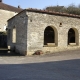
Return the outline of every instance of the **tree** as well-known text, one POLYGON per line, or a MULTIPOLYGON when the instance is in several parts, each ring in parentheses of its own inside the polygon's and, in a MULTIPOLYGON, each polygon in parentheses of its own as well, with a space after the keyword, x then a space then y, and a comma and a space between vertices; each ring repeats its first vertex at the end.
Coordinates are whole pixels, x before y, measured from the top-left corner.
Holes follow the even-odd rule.
POLYGON ((56 5, 58 6, 50 6, 45 8, 45 10, 58 12, 66 13, 71 14, 80 15, 80 5, 79 3, 78 7, 73 4, 71 4, 67 7, 61 6, 56 5))

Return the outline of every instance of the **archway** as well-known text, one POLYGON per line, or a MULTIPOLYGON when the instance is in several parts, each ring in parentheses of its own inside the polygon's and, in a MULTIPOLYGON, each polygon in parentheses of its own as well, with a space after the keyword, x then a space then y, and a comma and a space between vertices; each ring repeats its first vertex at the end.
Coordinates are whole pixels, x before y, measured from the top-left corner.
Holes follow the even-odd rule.
POLYGON ((55 32, 53 28, 49 26, 47 27, 46 28, 44 32, 44 45, 47 45, 49 43, 55 43, 55 32))
POLYGON ((77 45, 79 44, 79 35, 78 30, 74 28, 70 28, 68 32, 68 45, 72 44, 70 43, 77 45))
POLYGON ((75 43, 75 32, 71 27, 68 32, 68 44, 71 43, 75 43))

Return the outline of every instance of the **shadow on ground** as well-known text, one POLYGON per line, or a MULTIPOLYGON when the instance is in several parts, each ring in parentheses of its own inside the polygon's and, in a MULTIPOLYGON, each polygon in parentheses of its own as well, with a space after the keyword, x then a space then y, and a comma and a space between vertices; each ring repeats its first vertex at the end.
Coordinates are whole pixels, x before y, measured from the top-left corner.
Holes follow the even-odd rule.
POLYGON ((5 50, 0 50, 0 56, 23 56, 21 55, 11 51, 5 50))
POLYGON ((25 64, 0 64, 0 80, 80 80, 80 59, 77 59, 73 60, 69 60, 63 61, 51 62, 39 63, 25 64))

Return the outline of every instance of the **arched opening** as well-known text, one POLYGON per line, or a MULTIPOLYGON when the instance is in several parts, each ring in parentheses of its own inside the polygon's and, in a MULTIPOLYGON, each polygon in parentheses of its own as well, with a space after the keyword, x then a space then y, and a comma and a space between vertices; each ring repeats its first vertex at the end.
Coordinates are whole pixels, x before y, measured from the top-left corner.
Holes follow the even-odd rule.
POLYGON ((71 27, 68 32, 68 46, 69 44, 70 43, 75 43, 75 32, 71 27))
POLYGON ((54 42, 55 44, 55 33, 53 28, 49 26, 45 29, 44 34, 44 45, 48 45, 49 44, 53 45, 54 42))
POLYGON ((75 28, 70 28, 68 32, 68 45, 79 45, 79 34, 77 29, 75 28))

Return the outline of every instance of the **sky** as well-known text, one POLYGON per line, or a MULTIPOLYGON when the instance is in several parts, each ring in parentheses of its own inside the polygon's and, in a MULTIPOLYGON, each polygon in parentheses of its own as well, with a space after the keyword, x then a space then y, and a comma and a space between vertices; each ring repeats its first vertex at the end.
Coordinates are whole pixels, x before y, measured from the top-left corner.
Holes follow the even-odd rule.
POLYGON ((55 5, 64 6, 69 6, 71 4, 79 5, 80 4, 80 0, 3 0, 3 3, 17 7, 19 4, 20 7, 24 9, 29 8, 35 8, 40 9, 44 9, 49 6, 57 6, 55 5))

